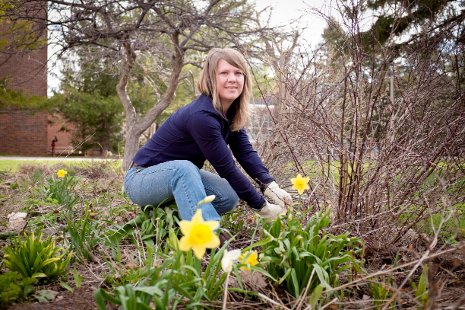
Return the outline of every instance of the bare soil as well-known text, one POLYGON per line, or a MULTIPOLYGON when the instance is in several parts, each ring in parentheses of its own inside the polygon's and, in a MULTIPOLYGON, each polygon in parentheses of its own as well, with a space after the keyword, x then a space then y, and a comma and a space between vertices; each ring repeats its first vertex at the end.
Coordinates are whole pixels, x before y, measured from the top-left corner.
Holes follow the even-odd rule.
POLYGON ((11 305, 7 310, 34 310, 38 309, 57 310, 79 309, 84 310, 89 310, 98 309, 94 299, 93 295, 95 288, 90 287, 88 288, 82 288, 76 289, 73 293, 66 291, 60 292, 54 301, 46 302, 28 302, 16 304, 11 305))

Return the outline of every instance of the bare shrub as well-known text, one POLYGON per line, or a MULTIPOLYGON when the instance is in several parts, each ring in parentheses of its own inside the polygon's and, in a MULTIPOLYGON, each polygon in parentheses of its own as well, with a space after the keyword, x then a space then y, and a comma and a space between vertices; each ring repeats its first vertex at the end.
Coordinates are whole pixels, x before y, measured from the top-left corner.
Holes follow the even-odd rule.
POLYGON ((409 229, 432 214, 451 211, 453 206, 464 201, 465 111, 463 84, 463 66, 460 70, 456 65, 463 62, 463 44, 450 38, 451 28, 429 33, 426 26, 418 36, 402 45, 387 45, 371 51, 363 48, 363 41, 358 14, 343 18, 343 23, 332 27, 342 27, 345 33, 338 45, 328 43, 307 54, 300 52, 287 68, 288 72, 279 74, 285 87, 285 95, 281 92, 277 95, 281 113, 275 116, 276 126, 270 138, 258 146, 268 164, 275 170, 293 161, 293 172, 303 172, 312 176, 311 194, 306 202, 307 207, 332 207, 335 222, 339 227, 350 230, 366 239, 370 248, 379 250, 399 242, 409 229))

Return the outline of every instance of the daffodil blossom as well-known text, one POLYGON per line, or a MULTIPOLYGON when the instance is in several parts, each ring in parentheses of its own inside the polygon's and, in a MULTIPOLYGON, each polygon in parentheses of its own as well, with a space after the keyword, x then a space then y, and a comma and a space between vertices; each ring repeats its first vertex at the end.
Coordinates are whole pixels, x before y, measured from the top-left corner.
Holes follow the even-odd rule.
POLYGON ((212 202, 216 197, 215 195, 211 195, 207 196, 196 204, 198 205, 196 206, 200 206, 204 204, 212 202))
POLYGON ((308 186, 309 181, 309 177, 302 177, 301 173, 300 175, 299 173, 296 178, 291 178, 292 186, 293 184, 292 188, 298 191, 299 195, 302 195, 304 191, 309 189, 309 184, 308 186))
POLYGON ((65 171, 67 170, 61 169, 57 171, 57 177, 60 178, 64 178, 67 174, 69 172, 65 171))
POLYGON ((258 263, 258 255, 257 251, 253 251, 246 254, 247 255, 242 255, 239 257, 239 261, 243 264, 248 265, 246 266, 241 267, 241 270, 250 270, 249 266, 251 267, 257 265, 258 263))
POLYGON ((179 224, 183 236, 180 241, 180 249, 183 251, 188 251, 192 248, 196 257, 200 259, 204 256, 207 248, 214 248, 219 246, 220 242, 219 238, 214 231, 219 225, 219 221, 203 221, 201 209, 197 209, 197 210, 191 221, 182 220, 179 224))
POLYGON ((227 304, 229 278, 234 262, 238 260, 238 259, 241 255, 241 250, 239 249, 234 249, 236 250, 229 251, 225 250, 223 257, 221 261, 221 265, 223 270, 226 274, 226 278, 224 291, 223 302, 223 309, 226 309, 226 302, 227 304))
POLYGON ((235 262, 237 261, 241 254, 241 250, 239 249, 234 249, 236 250, 229 251, 225 250, 223 257, 221 261, 221 264, 223 271, 228 273, 232 271, 232 268, 235 262))

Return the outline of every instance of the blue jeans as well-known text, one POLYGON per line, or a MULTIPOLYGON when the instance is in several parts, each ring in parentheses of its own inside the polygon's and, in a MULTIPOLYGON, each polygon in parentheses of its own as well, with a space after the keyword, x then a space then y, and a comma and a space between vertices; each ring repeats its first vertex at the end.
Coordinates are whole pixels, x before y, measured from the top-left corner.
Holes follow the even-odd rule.
POLYGON ((125 176, 124 185, 125 190, 130 199, 135 203, 143 207, 149 205, 156 207, 167 202, 175 200, 182 220, 190 220, 193 216, 197 208, 197 203, 209 195, 215 195, 216 197, 212 203, 207 203, 200 206, 204 220, 211 220, 220 221, 220 215, 233 209, 237 204, 239 199, 236 193, 225 179, 207 171, 200 169, 188 160, 174 160, 146 168, 138 167, 130 168, 125 176))

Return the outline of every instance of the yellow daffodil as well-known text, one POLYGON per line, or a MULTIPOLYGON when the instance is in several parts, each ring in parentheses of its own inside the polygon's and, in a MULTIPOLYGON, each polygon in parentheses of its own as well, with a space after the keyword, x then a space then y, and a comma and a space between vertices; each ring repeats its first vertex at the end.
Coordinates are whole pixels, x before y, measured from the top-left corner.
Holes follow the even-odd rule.
POLYGON ((60 178, 64 178, 67 174, 69 172, 65 171, 67 170, 61 169, 57 171, 57 177, 60 178))
POLYGON ((225 250, 223 257, 221 261, 222 268, 224 272, 231 272, 232 270, 233 264, 234 266, 235 261, 237 261, 241 254, 241 250, 239 249, 234 249, 236 250, 229 251, 225 250))
POLYGON ((299 195, 302 195, 304 191, 309 189, 309 184, 308 186, 309 181, 309 177, 302 177, 301 174, 298 174, 296 178, 291 178, 292 186, 293 184, 292 188, 298 191, 299 195))
POLYGON ((244 255, 242 255, 239 257, 239 261, 243 264, 248 265, 246 266, 241 267, 241 270, 250 270, 249 266, 254 266, 258 264, 258 255, 257 251, 251 251, 244 255))
POLYGON ((182 220, 179 224, 183 236, 180 241, 180 249, 183 251, 188 251, 192 248, 196 257, 200 259, 204 256, 207 248, 214 248, 219 246, 220 242, 219 238, 214 231, 219 225, 219 221, 204 221, 202 217, 202 213, 200 209, 197 210, 191 221, 182 220))

